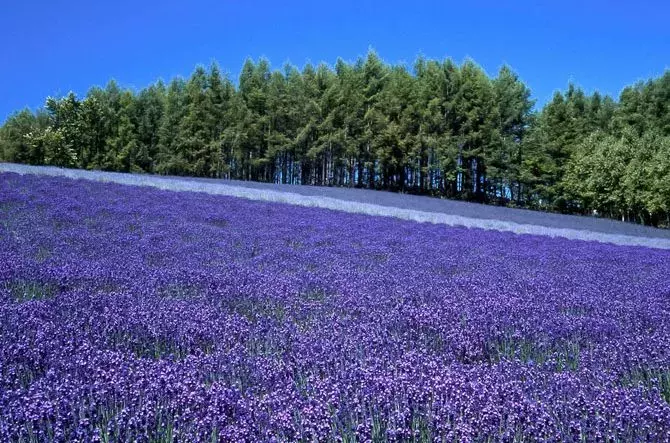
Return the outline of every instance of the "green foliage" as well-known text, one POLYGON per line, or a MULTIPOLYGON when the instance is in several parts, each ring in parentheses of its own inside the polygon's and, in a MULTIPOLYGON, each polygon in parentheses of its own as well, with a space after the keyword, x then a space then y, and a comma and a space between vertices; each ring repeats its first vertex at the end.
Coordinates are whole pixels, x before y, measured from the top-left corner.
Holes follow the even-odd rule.
POLYGON ((26 109, 11 115, 0 129, 0 161, 96 169, 264 181, 280 183, 366 187, 563 212, 600 215, 654 225, 670 225, 670 70, 660 77, 625 88, 618 101, 595 92, 589 95, 571 83, 565 92, 557 92, 541 111, 534 113, 530 90, 508 66, 503 66, 495 77, 490 77, 470 59, 461 64, 418 58, 412 68, 385 63, 374 51, 350 64, 340 59, 333 67, 307 64, 302 71, 288 64, 274 71, 267 60, 246 60, 236 87, 214 62, 208 69, 199 65, 188 79, 175 78, 166 85, 161 80, 138 92, 123 89, 113 80, 104 88, 93 87, 81 101, 72 92, 63 98, 48 98, 44 108, 34 113, 26 109))
POLYGON ((185 89, 185 81, 181 78, 177 77, 170 82, 166 93, 164 114, 158 132, 158 147, 156 172, 166 174, 179 174, 184 172, 187 168, 186 161, 184 158, 178 143, 180 124, 184 116, 186 98, 185 89))
POLYGON ((571 159, 566 168, 565 185, 566 190, 576 197, 581 208, 595 210, 610 217, 656 225, 666 223, 670 206, 669 180, 670 162, 670 137, 662 137, 655 132, 647 132, 639 137, 634 128, 627 128, 622 135, 617 136, 600 132, 595 132, 586 138, 578 151, 571 159))
POLYGON ((493 83, 498 119, 497 128, 499 132, 499 138, 493 146, 488 165, 489 182, 492 187, 492 193, 497 200, 509 200, 518 202, 522 200, 523 187, 530 185, 524 182, 522 174, 523 159, 532 158, 532 152, 525 152, 523 142, 526 137, 531 121, 531 111, 533 103, 530 98, 530 91, 519 79, 517 75, 507 66, 503 66, 493 83))

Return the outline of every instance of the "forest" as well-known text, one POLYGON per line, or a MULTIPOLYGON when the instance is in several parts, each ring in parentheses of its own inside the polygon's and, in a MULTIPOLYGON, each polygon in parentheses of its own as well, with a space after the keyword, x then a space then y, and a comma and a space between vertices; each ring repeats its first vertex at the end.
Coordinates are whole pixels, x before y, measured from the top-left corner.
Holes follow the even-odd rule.
POLYGON ((48 97, 43 109, 17 111, 0 126, 0 161, 111 171, 250 180, 277 183, 370 188, 565 213, 596 215, 655 226, 670 227, 670 70, 659 77, 625 87, 618 98, 587 92, 571 84, 537 111, 529 88, 509 66, 503 66, 493 78, 470 58, 459 64, 449 59, 441 61, 419 57, 412 66, 385 63, 373 50, 352 63, 339 59, 334 66, 306 64, 301 70, 288 64, 277 70, 265 59, 245 61, 236 83, 215 64, 197 67, 188 79, 177 77, 166 83, 161 80, 139 91, 123 88, 112 79, 104 88, 92 87, 83 99, 72 92, 63 97, 48 97))

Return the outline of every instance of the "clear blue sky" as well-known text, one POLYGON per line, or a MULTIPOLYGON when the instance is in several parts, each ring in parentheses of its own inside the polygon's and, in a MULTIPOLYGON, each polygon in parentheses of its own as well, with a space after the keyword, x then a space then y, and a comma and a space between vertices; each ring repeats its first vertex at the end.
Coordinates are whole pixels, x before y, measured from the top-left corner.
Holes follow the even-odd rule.
POLYGON ((351 61, 372 47, 388 62, 413 62, 418 54, 440 59, 449 56, 459 62, 469 55, 491 75, 505 62, 512 66, 529 86, 540 105, 546 102, 556 89, 564 89, 570 80, 586 89, 617 95, 625 85, 660 74, 670 66, 670 5, 664 1, 590 2, 573 1, 519 2, 510 7, 502 2, 424 2, 420 0, 372 2, 357 0, 296 2, 236 0, 196 1, 38 1, 4 2, 0 16, 0 122, 16 109, 41 106, 48 95, 63 95, 71 90, 81 96, 93 85, 103 85, 112 77, 122 85, 139 89, 158 79, 189 75, 196 64, 207 64, 216 59, 235 81, 245 58, 266 56, 276 68, 289 61, 301 67, 306 61, 334 63, 338 56, 351 61))

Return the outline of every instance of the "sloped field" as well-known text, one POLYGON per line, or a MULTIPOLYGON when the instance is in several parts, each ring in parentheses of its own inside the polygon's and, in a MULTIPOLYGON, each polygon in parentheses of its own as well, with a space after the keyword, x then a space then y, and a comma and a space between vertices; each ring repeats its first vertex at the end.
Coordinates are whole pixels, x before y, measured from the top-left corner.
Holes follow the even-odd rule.
POLYGON ((461 226, 518 233, 629 245, 635 245, 666 249, 670 249, 670 230, 658 229, 650 227, 591 217, 574 216, 500 207, 420 196, 398 194, 371 190, 290 185, 183 177, 168 177, 151 175, 65 169, 50 167, 0 163, 0 171, 55 176, 152 187, 176 191, 192 191, 231 196, 255 200, 286 203, 301 206, 327 208, 346 212, 389 217, 454 226, 461 226))
POLYGON ((175 192, 82 180, 1 173, 0 178, 0 440, 19 441, 667 441, 670 437, 670 251, 425 223, 199 193, 175 192))

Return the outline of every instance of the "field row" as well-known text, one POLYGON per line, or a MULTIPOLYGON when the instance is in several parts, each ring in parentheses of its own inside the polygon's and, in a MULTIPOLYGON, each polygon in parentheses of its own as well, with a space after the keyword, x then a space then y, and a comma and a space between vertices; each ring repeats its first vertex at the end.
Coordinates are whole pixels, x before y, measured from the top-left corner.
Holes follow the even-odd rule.
POLYGON ((7 441, 449 441, 670 441, 670 252, 662 250, 449 226, 199 193, 179 192, 72 179, 1 173, 0 186, 0 433, 7 441))
POLYGON ((261 201, 285 203, 299 206, 329 209, 352 213, 398 218, 413 221, 535 235, 664 249, 670 249, 670 231, 632 224, 590 217, 563 215, 447 200, 428 197, 405 195, 359 189, 335 188, 219 180, 182 177, 166 177, 151 175, 90 171, 0 163, 0 171, 73 178, 140 186, 145 186, 174 191, 189 191, 237 197, 261 201))

